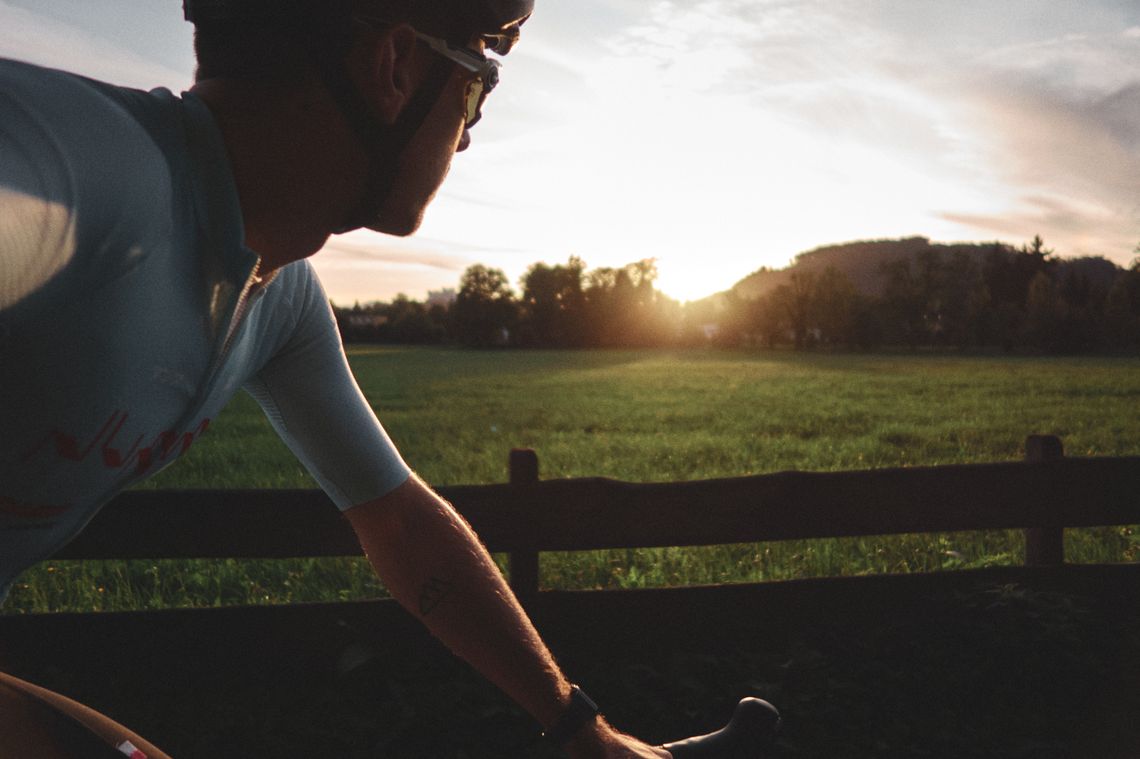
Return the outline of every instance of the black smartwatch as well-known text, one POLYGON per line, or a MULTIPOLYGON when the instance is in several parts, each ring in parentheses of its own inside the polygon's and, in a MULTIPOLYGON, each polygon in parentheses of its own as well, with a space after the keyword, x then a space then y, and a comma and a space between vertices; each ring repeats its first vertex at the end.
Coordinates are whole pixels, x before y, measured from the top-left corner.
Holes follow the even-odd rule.
POLYGON ((583 727, 596 719, 600 710, 596 703, 583 691, 575 684, 571 689, 570 701, 566 710, 554 725, 542 735, 545 739, 557 746, 561 746, 566 743, 583 727))

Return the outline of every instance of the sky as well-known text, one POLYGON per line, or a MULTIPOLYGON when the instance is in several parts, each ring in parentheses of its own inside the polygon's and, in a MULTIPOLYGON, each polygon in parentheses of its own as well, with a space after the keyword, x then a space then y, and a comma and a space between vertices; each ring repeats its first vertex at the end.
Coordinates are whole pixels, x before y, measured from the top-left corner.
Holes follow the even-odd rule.
MULTIPOLYGON (((1001 240, 1018 246, 1038 234, 1061 256, 1100 255, 1127 266, 1140 239, 1140 3, 1131 0, 562 0, 540 0, 517 49, 503 60, 502 83, 489 99, 469 150, 458 156, 418 235, 403 240, 363 231, 336 237, 313 260, 332 299, 339 303, 387 300, 400 293, 422 300, 430 291, 456 287, 465 268, 477 262, 502 269, 514 284, 534 262, 559 263, 576 254, 591 268, 656 258, 660 290, 683 301, 719 292, 762 266, 782 268, 801 252, 830 243, 921 235, 942 242, 1001 240)), ((0 56, 19 58, 134 87, 186 90, 194 73, 190 31, 177 0, 0 0, 0 56)))

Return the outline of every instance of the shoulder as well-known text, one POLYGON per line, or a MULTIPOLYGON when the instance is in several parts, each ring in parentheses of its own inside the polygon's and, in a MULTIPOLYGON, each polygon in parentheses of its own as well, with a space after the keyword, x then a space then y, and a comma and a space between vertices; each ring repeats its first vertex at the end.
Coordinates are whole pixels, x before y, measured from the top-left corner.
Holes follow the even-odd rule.
POLYGON ((322 286, 314 270, 307 260, 291 262, 277 270, 257 298, 258 308, 251 313, 261 324, 260 330, 264 338, 269 340, 279 350, 295 347, 298 342, 307 342, 323 330, 332 317, 322 286))
POLYGON ((281 304, 296 312, 301 319, 313 316, 312 311, 316 310, 316 315, 320 317, 327 308, 327 297, 320 280, 311 262, 307 258, 284 265, 278 272, 270 288, 276 291, 281 304))
POLYGON ((161 112, 170 110, 159 93, 150 94, 115 87, 64 72, 0 59, 0 192, 5 197, 0 207, 0 232, 11 266, 8 294, 0 293, 0 308, 31 297, 45 287, 50 290, 92 275, 111 273, 139 251, 139 245, 167 233, 172 185, 170 163, 155 137, 161 112))
POLYGON ((169 184, 170 164, 160 143, 163 134, 173 132, 177 100, 165 89, 147 93, 102 83, 73 74, 12 61, 0 60, 0 136, 6 148, 6 159, 0 167, 5 186, 33 193, 48 194, 51 200, 72 204, 85 201, 88 214, 121 196, 125 202, 137 203, 155 195, 156 184, 169 184), (91 189, 91 197, 83 197, 82 191, 91 189), (126 190, 127 196, 111 194, 126 190))
POLYGON ((335 332, 335 321, 329 301, 318 276, 310 261, 306 259, 294 262, 282 268, 274 285, 280 288, 280 302, 291 314, 291 321, 294 338, 311 338, 322 333, 335 332))
POLYGON ((0 107, 6 119, 1 123, 7 133, 24 137, 28 146, 43 147, 34 141, 36 137, 56 137, 58 150, 66 150, 71 144, 113 147, 128 144, 138 147, 140 142, 154 142, 147 118, 161 102, 164 92, 172 101, 174 97, 162 89, 149 93, 96 81, 76 74, 12 60, 0 59, 0 107))

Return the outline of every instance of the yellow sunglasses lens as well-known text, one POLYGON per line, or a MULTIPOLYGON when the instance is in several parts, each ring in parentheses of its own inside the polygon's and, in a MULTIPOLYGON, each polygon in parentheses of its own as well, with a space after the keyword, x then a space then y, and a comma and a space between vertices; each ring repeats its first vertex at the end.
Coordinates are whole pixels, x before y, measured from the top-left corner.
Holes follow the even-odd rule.
POLYGON ((480 118, 480 108, 483 100, 484 90, 484 84, 481 77, 477 77, 469 82, 467 86, 466 97, 466 124, 469 128, 480 118))

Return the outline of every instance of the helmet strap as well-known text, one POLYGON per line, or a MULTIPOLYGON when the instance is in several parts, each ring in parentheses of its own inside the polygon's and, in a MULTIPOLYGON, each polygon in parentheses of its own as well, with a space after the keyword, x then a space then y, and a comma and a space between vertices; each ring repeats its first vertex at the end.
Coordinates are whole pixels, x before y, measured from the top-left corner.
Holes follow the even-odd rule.
POLYGON ((369 168, 361 200, 334 232, 340 234, 373 224, 394 189, 399 170, 399 160, 439 99, 452 75, 453 64, 445 59, 435 60, 424 81, 393 123, 387 124, 380 120, 353 83, 345 59, 329 59, 328 65, 318 65, 319 74, 368 155, 369 168))

